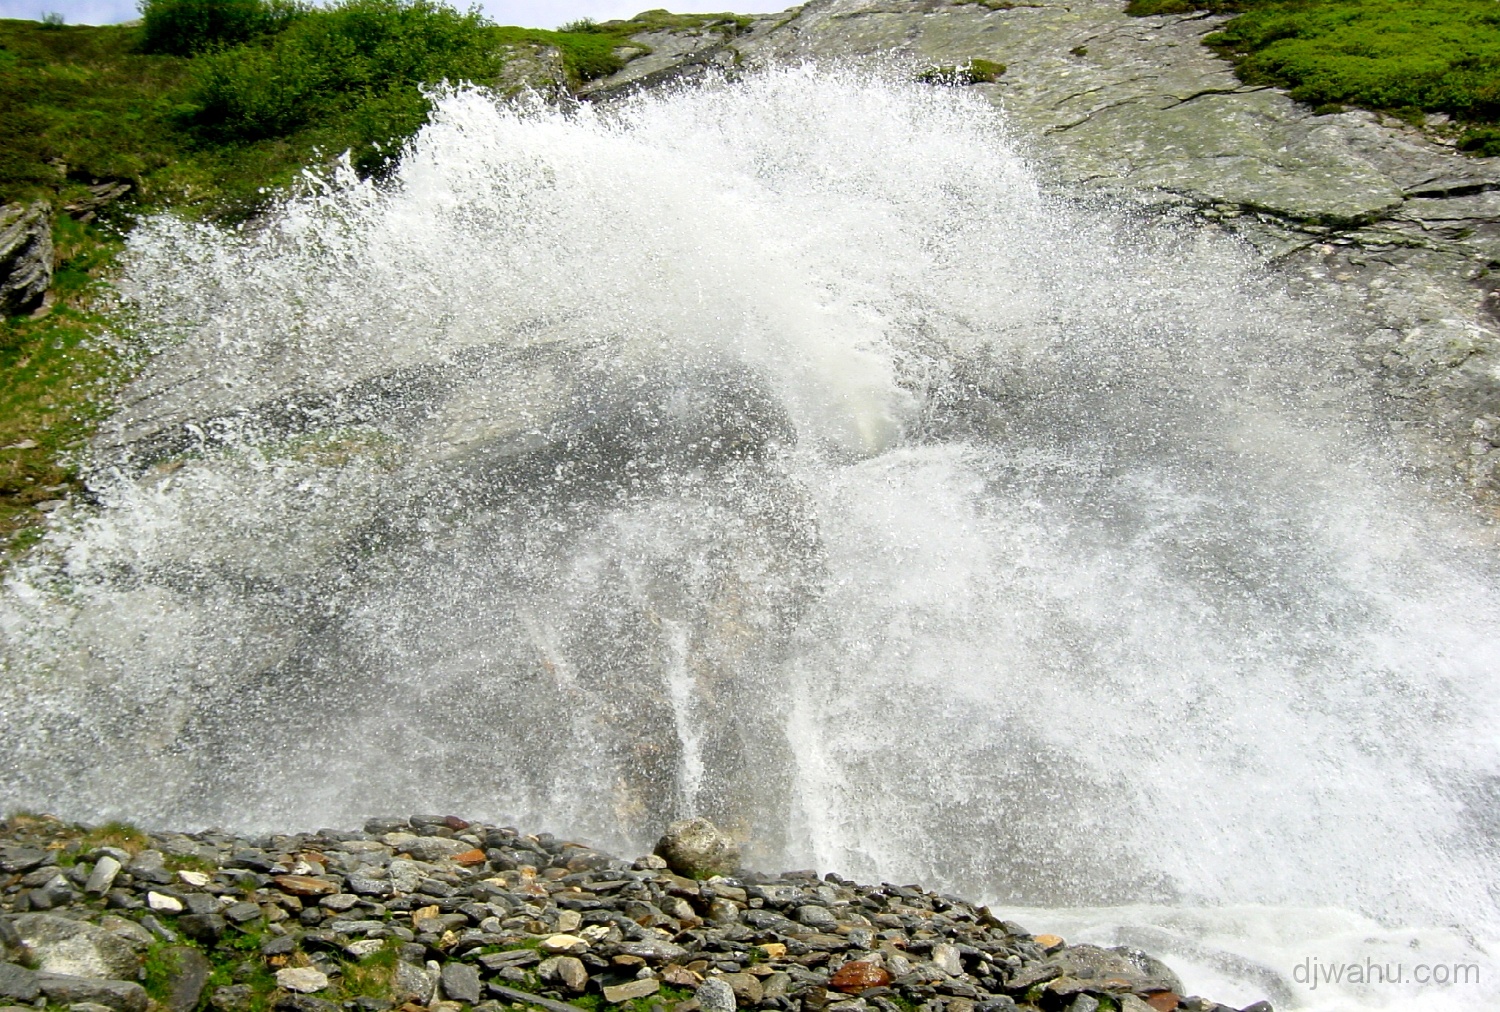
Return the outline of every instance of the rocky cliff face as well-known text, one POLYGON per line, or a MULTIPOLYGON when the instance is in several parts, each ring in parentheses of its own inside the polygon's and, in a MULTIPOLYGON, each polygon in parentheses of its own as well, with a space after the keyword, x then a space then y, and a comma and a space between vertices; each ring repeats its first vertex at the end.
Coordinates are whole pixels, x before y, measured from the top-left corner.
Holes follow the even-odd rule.
POLYGON ((1015 5, 964 0, 814 0, 802 8, 758 19, 747 33, 727 41, 715 34, 639 40, 654 51, 592 89, 597 99, 715 67, 727 70, 788 61, 874 58, 922 68, 989 59, 1008 68, 999 81, 968 86, 1006 109, 1021 141, 1051 184, 1139 207, 1144 215, 1188 221, 1243 237, 1292 288, 1327 311, 1328 340, 1341 347, 1384 402, 1380 412, 1408 443, 1433 480, 1457 476, 1489 510, 1500 504, 1500 223, 1500 159, 1471 159, 1406 124, 1360 110, 1320 116, 1275 89, 1245 86, 1201 40, 1225 20, 1205 13, 1129 18, 1121 0, 1037 0, 1015 5))

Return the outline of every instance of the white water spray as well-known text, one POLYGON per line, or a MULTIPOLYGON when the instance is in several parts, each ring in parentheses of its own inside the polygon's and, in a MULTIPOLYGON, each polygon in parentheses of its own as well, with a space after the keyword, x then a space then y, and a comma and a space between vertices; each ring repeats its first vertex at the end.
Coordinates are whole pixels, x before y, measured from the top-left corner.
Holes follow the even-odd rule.
MULTIPOLYGON (((448 95, 391 182, 345 181, 287 205, 263 229, 226 232, 164 218, 136 233, 128 288, 159 353, 101 439, 96 511, 75 510, 6 584, 3 784, 10 803, 83 819, 257 828, 352 824, 373 813, 445 809, 636 849, 688 807, 744 829, 761 866, 814 866, 1044 907, 1081 934, 1144 931, 1226 987, 1294 989, 1297 947, 1358 935, 1473 957, 1495 934, 1497 592, 1490 568, 1469 562, 1463 524, 1399 485, 1337 383, 1315 321, 1261 280, 1228 241, 1150 228, 1042 195, 990 108, 953 92, 804 69, 643 99, 606 111, 505 108, 477 93, 448 95)), ((1473 1004, 1489 991, 1345 991, 1337 1001, 1473 1004)))

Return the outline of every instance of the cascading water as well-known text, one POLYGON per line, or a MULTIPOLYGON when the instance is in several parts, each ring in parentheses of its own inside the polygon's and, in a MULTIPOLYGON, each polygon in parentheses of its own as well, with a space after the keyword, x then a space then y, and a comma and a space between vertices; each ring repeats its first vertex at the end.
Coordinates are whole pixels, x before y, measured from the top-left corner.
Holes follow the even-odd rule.
POLYGON ((99 440, 95 507, 63 517, 3 592, 6 801, 82 819, 279 829, 356 824, 372 813, 448 809, 641 851, 665 820, 694 810, 741 829, 761 867, 809 866, 966 892, 1082 936, 1145 941, 1215 997, 1465 1009, 1494 999, 1497 744, 1494 695, 1500 594, 1475 531, 1397 480, 1312 317, 1274 289, 1229 240, 1138 223, 1042 193, 990 107, 957 94, 848 72, 795 69, 639 99, 605 111, 506 106, 473 91, 447 95, 393 178, 378 186, 342 179, 287 204, 261 227, 227 231, 163 218, 135 233, 127 288, 155 357, 99 440), (1392 952, 1485 963, 1479 988, 1292 988, 1296 960, 1392 952))

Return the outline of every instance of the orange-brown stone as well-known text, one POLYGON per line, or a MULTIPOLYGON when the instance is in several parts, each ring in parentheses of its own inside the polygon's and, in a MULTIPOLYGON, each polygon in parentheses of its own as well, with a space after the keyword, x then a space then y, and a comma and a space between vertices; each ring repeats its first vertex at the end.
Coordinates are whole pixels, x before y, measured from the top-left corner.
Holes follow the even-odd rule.
POLYGON ((890 973, 882 967, 866 962, 848 962, 837 970, 830 981, 830 988, 846 993, 858 993, 869 988, 885 986, 891 982, 892 978, 890 973))
POLYGON ((484 851, 476 848, 465 851, 458 854, 453 858, 458 864, 465 866, 473 866, 483 864, 487 859, 484 851))
POLYGON ((1145 996, 1145 1002, 1158 1012, 1173 1012, 1180 1004, 1180 996, 1170 991, 1160 991, 1145 996))
POLYGON ((318 896, 335 894, 340 890, 334 882, 313 876, 288 874, 275 876, 272 881, 282 890, 295 896, 318 896))

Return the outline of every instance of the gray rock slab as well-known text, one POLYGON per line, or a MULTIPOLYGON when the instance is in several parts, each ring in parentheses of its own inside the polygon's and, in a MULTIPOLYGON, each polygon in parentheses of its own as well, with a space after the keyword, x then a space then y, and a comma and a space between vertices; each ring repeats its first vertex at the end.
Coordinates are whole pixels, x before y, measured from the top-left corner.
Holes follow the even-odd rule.
POLYGON ((140 965, 139 958, 130 944, 106 929, 89 923, 49 914, 24 914, 13 919, 14 927, 36 959, 37 968, 50 973, 81 977, 125 979, 134 977, 140 965))
POLYGON ((146 993, 139 983, 120 980, 106 980, 43 972, 38 974, 38 983, 49 1004, 72 1004, 82 1002, 90 1002, 105 1006, 117 1012, 146 1012, 148 1001, 146 993))

